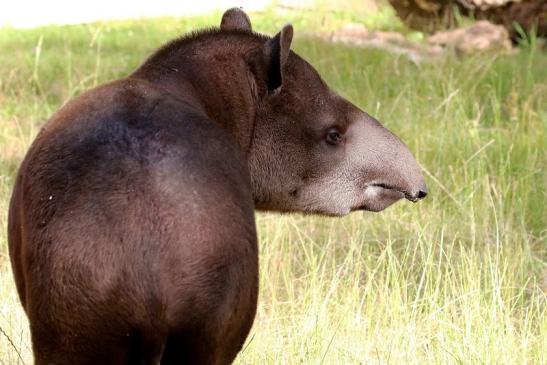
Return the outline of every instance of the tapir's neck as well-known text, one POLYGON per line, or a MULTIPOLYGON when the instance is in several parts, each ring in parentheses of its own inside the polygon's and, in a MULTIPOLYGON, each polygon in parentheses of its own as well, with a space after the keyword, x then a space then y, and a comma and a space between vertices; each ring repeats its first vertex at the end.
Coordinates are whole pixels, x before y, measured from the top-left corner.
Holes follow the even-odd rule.
POLYGON ((176 42, 168 46, 169 52, 165 48, 153 56, 134 73, 132 77, 144 79, 168 90, 192 106, 201 111, 228 131, 243 150, 247 151, 250 145, 256 110, 256 102, 250 83, 250 73, 243 57, 246 51, 256 46, 256 42, 248 42, 247 47, 242 46, 240 38, 236 40, 240 42, 226 40, 227 35, 221 33, 216 37, 209 37, 207 42, 193 42, 187 45, 183 40, 177 48, 176 42))

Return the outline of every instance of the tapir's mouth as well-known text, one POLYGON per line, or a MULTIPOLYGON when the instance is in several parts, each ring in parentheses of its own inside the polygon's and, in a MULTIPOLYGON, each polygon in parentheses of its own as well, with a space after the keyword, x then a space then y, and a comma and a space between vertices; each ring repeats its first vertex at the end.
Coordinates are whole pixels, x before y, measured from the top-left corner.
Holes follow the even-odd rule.
POLYGON ((421 199, 417 196, 413 196, 407 192, 403 190, 397 188, 383 183, 376 183, 369 185, 372 186, 379 187, 387 190, 391 190, 402 195, 401 198, 404 198, 414 203, 421 199))
POLYGON ((415 203, 418 199, 413 197, 409 194, 395 187, 382 183, 374 183, 366 186, 365 191, 365 200, 362 205, 356 208, 356 210, 364 210, 376 212, 382 211, 399 200, 405 198, 415 203))

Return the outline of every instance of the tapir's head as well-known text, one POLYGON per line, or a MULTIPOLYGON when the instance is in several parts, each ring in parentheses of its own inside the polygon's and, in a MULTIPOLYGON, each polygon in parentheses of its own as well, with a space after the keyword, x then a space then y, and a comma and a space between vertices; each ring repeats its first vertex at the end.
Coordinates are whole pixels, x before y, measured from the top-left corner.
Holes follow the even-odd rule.
MULTIPOLYGON (((300 211, 331 215, 343 215, 355 210, 380 211, 402 198, 415 202, 426 196, 427 190, 420 167, 405 144, 376 120, 331 90, 311 65, 290 50, 293 34, 293 26, 287 25, 273 38, 264 40, 263 44, 245 56, 249 67, 250 82, 256 98, 257 110, 252 139, 248 154, 254 197, 258 209, 285 211, 300 211)), ((251 28, 248 18, 242 10, 232 9, 224 14, 221 28, 226 29, 251 28)))

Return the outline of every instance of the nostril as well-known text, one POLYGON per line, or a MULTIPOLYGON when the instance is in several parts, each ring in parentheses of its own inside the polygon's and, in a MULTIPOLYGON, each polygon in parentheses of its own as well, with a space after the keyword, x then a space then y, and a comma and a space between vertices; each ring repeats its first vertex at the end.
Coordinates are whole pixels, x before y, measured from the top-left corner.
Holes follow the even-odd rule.
POLYGON ((427 195, 427 191, 420 190, 417 195, 418 200, 419 199, 422 199, 426 197, 427 195))

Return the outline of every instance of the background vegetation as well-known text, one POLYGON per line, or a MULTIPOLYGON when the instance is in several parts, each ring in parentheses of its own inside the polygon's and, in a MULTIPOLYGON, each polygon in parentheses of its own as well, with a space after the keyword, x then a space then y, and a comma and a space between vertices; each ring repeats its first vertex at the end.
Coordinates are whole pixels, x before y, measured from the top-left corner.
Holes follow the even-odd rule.
MULTIPOLYGON (((293 49, 311 62, 334 89, 374 116, 405 140, 424 168, 430 191, 428 198, 419 204, 399 203, 380 214, 354 213, 343 219, 266 214, 257 215, 260 240, 261 287, 258 314, 248 342, 238 358, 238 364, 546 364, 547 339, 547 254, 545 208, 546 196, 547 53, 538 48, 534 38, 525 40, 519 52, 511 55, 476 55, 462 60, 450 54, 430 63, 417 64, 384 51, 347 48, 310 36, 311 31, 326 31, 355 18, 355 13, 321 13, 319 8, 314 14, 265 12, 251 15, 255 30, 272 33, 291 20, 298 35, 293 49)), ((6 238, 8 203, 18 165, 43 122, 67 100, 96 85, 128 74, 162 43, 189 30, 219 24, 219 13, 193 18, 165 18, 36 28, 29 30, 0 28, 0 364, 32 364, 32 356, 27 322, 17 298, 10 269, 6 238)), ((390 10, 383 10, 365 21, 370 28, 406 31, 390 10)))

